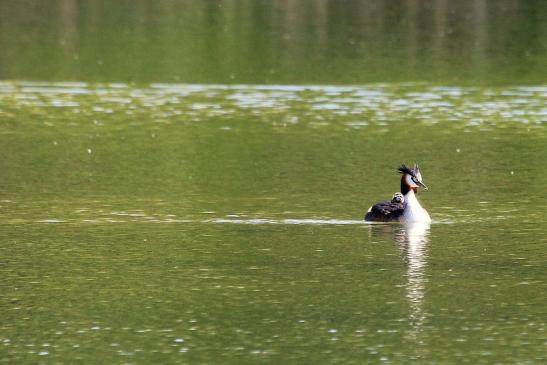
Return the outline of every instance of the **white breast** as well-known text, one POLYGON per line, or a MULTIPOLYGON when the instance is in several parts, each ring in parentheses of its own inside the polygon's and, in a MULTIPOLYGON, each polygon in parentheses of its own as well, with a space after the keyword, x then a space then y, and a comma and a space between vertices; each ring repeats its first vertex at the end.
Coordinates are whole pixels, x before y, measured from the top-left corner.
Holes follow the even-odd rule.
POLYGON ((400 221, 409 222, 427 222, 427 223, 431 222, 431 218, 427 212, 420 204, 412 190, 410 190, 405 196, 405 206, 403 214, 400 221))

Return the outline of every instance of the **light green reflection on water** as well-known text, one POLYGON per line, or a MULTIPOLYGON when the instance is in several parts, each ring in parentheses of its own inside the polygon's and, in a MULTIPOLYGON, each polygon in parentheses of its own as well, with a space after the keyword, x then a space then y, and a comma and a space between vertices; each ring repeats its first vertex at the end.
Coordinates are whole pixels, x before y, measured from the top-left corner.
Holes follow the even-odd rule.
POLYGON ((361 84, 375 82, 428 81, 443 83, 519 84, 545 82, 547 75, 547 30, 544 20, 547 14, 546 2, 539 0, 485 0, 373 1, 345 0, 291 1, 234 0, 212 1, 161 1, 141 0, 134 2, 95 0, 12 1, 2 0, 0 4, 0 79, 12 80, 162 82, 207 83, 361 84))
POLYGON ((546 155, 545 108, 547 90, 544 86, 482 87, 442 87, 426 84, 384 84, 361 87, 301 86, 152 85, 145 87, 114 84, 0 82, 0 205, 1 245, 0 349, 3 362, 82 362, 91 363, 242 362, 299 363, 303 362, 480 363, 543 363, 545 359, 545 237, 544 160, 546 155), (389 197, 398 187, 397 164, 419 162, 430 191, 419 196, 434 220, 431 228, 361 224, 362 215, 371 203, 389 197))

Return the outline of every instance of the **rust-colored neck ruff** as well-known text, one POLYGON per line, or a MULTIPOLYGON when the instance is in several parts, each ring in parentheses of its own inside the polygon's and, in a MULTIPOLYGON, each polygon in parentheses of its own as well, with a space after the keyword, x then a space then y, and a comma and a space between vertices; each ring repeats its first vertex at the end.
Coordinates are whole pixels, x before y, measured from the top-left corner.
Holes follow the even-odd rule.
POLYGON ((412 187, 407 183, 406 178, 407 174, 403 174, 401 178, 401 192, 404 196, 405 195, 411 190, 413 190, 416 195, 417 193, 417 189, 416 187, 412 187))

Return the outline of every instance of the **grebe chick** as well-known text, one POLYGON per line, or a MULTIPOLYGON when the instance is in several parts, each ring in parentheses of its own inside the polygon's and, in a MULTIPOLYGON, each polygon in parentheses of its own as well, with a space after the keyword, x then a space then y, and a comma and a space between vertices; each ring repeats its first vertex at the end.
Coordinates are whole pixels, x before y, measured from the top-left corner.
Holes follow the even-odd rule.
POLYGON ((402 193, 398 192, 392 196, 391 203, 400 203, 400 204, 404 203, 404 197, 402 193))
POLYGON ((401 193, 394 194, 391 201, 386 201, 380 202, 370 207, 365 216, 365 221, 388 222, 392 221, 407 222, 425 222, 429 223, 431 220, 426 210, 422 208, 416 197, 419 187, 427 189, 426 185, 423 183, 421 173, 416 163, 412 169, 404 165, 396 169, 402 174, 401 181, 401 193))

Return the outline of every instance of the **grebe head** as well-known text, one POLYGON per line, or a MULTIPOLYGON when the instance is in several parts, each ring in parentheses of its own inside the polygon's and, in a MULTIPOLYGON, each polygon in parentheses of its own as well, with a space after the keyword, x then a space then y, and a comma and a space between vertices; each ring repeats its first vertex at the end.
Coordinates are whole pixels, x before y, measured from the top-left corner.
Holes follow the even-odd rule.
POLYGON ((423 183, 421 173, 419 167, 415 164, 413 168, 410 168, 403 164, 398 170, 403 175, 401 179, 401 192, 406 195, 411 189, 414 193, 418 193, 417 192, 418 187, 422 187, 426 190, 428 190, 427 186, 423 183))
POLYGON ((402 193, 398 192, 392 196, 392 198, 391 202, 394 203, 400 203, 400 204, 404 203, 404 195, 402 193))

